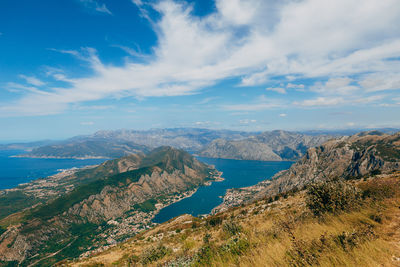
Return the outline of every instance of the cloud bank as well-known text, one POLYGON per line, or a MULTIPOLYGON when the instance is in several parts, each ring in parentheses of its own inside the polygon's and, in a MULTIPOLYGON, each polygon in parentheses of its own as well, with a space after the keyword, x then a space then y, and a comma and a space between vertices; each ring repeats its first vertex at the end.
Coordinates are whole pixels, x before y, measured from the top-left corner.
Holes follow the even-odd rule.
MULTIPOLYGON (((0 112, 4 116, 42 115, 59 113, 68 109, 71 104, 99 100, 106 98, 134 97, 139 98, 177 96, 199 93, 203 89, 228 78, 239 78, 238 86, 265 86, 269 92, 285 96, 294 90, 304 90, 316 94, 315 98, 285 103, 301 107, 336 105, 343 103, 351 105, 382 101, 386 96, 381 93, 400 89, 400 5, 398 0, 292 0, 275 1, 257 0, 216 0, 216 11, 204 17, 193 16, 193 6, 180 1, 165 0, 157 3, 133 0, 132 4, 138 5, 144 18, 149 19, 158 39, 151 55, 142 55, 145 60, 136 63, 134 56, 121 66, 110 65, 102 62, 94 48, 84 48, 80 51, 60 51, 76 57, 87 63, 93 74, 83 78, 66 77, 62 71, 54 71, 49 74, 49 81, 43 81, 31 76, 21 74, 21 78, 30 89, 13 103, 1 103, 0 112), (157 22, 148 16, 150 8, 161 14, 157 22), (278 77, 283 86, 268 86, 269 81, 278 77), (50 87, 51 81, 63 81, 66 85, 62 87, 50 87), (309 87, 297 82, 306 79, 316 81, 309 87)), ((254 111, 272 108, 280 105, 272 102, 260 102, 231 106, 223 106, 224 110, 241 110, 254 111)), ((109 13, 95 1, 81 0, 90 4, 96 3, 99 12, 109 13)))

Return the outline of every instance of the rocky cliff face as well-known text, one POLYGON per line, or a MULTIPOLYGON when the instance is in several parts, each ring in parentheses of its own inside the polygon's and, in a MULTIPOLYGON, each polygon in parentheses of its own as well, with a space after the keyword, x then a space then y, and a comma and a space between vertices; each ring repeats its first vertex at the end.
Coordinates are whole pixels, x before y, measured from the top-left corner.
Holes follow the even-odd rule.
POLYGON ((367 132, 348 137, 331 140, 318 147, 310 148, 307 152, 305 156, 292 166, 289 170, 279 173, 273 177, 271 185, 264 191, 259 194, 266 192, 275 193, 285 192, 295 187, 301 187, 311 182, 338 177, 347 179, 360 177, 372 173, 378 172, 387 173, 400 168, 400 133, 392 135, 388 135, 377 132, 367 132))
POLYGON ((293 132, 281 131, 274 131, 270 132, 265 132, 259 135, 242 140, 232 141, 221 139, 215 140, 209 144, 206 148, 198 154, 205 157, 222 158, 232 159, 251 160, 278 161, 283 160, 294 160, 303 156, 308 148, 320 145, 327 140, 332 138, 332 136, 324 135, 311 136, 293 132))
POLYGON ((49 265, 61 258, 78 256, 89 248, 115 243, 114 236, 127 238, 150 224, 151 217, 149 214, 156 210, 158 205, 164 206, 188 191, 192 190, 209 180, 212 180, 215 170, 198 161, 188 153, 168 147, 164 147, 155 150, 145 157, 134 159, 130 157, 103 163, 101 173, 108 169, 111 175, 82 185, 71 192, 46 204, 33 209, 27 213, 22 221, 11 226, 0 236, 0 261, 15 261, 21 264, 36 263, 42 265, 49 265), (105 232, 109 238, 99 239, 105 232))
POLYGON ((326 180, 338 177, 348 179, 356 178, 371 174, 384 173, 388 173, 400 169, 400 133, 389 135, 373 131, 360 133, 352 136, 329 140, 320 146, 308 149, 305 155, 289 169, 278 173, 270 181, 266 180, 254 186, 245 188, 229 190, 224 198, 224 202, 221 206, 216 208, 214 212, 220 211, 232 206, 281 193, 283 193, 295 188, 301 188, 313 182, 326 180))

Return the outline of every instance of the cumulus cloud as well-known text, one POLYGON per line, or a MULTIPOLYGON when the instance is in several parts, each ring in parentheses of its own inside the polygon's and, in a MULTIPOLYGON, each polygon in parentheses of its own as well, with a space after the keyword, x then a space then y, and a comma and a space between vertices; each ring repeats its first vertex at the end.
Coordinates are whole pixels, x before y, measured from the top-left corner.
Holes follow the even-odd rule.
POLYGON ((324 83, 318 82, 311 87, 311 90, 319 93, 328 94, 335 94, 346 95, 351 94, 360 89, 358 85, 352 85, 353 79, 351 79, 347 77, 333 77, 324 83))
MULTIPOLYGON (((241 79, 241 86, 263 85, 275 77, 283 77, 286 89, 295 88, 295 80, 302 78, 321 80, 311 90, 319 96, 314 99, 295 102, 299 106, 314 106, 333 105, 341 103, 344 95, 399 89, 400 65, 400 6, 397 0, 301 0, 268 1, 258 0, 216 0, 216 11, 204 17, 193 16, 193 6, 180 1, 167 0, 144 5, 144 1, 132 0, 145 16, 150 16, 146 9, 153 9, 160 14, 160 19, 151 23, 158 39, 151 55, 146 55, 146 61, 138 63, 132 59, 120 67, 103 63, 94 48, 88 48, 81 51, 59 51, 79 58, 87 63, 93 74, 82 78, 69 77, 59 73, 54 78, 67 82, 68 86, 61 88, 46 88, 50 93, 45 95, 31 91, 11 105, 1 105, 0 110, 2 114, 15 115, 53 113, 62 112, 73 103, 97 100, 109 97, 133 96, 139 98, 173 96, 193 94, 224 79, 235 77, 241 79)), ((260 110, 276 107, 277 103, 256 103, 252 105, 224 106, 228 110, 260 110)), ((80 0, 85 4, 90 5, 100 12, 112 14, 106 7, 93 0, 80 0)), ((296 88, 301 90, 305 87, 300 85, 296 88)))

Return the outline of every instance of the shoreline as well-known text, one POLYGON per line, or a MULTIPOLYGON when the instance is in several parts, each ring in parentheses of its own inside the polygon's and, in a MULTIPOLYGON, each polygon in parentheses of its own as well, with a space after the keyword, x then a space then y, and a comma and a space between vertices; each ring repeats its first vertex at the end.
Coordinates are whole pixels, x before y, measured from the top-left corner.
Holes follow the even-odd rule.
POLYGON ((74 159, 79 160, 98 159, 111 159, 113 158, 102 156, 92 156, 74 157, 68 157, 50 156, 36 156, 32 155, 32 156, 22 154, 20 155, 13 155, 8 157, 13 158, 22 158, 41 159, 74 159))

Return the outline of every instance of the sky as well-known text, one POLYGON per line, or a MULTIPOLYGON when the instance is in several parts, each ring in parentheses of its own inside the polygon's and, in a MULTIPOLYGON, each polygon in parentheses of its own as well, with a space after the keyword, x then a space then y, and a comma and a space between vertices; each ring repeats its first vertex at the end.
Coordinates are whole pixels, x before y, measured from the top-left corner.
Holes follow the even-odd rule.
POLYGON ((167 128, 186 127, 259 131, 278 129, 293 130, 400 127, 400 4, 397 0, 161 0, 1 0, 0 5, 0 141, 60 139, 82 134, 89 134, 98 130, 167 128))

